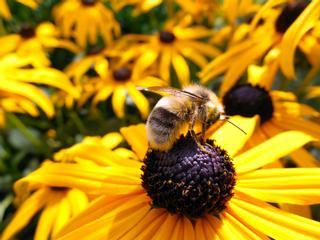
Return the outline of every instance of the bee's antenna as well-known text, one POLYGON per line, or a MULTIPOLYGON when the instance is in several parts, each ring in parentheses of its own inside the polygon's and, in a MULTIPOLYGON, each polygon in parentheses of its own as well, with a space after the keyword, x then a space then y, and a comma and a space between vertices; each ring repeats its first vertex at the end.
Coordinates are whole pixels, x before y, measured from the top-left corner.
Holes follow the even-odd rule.
POLYGON ((231 124, 237 128, 246 135, 248 134, 241 128, 229 120, 230 116, 225 115, 221 115, 221 116, 220 120, 224 120, 231 124))

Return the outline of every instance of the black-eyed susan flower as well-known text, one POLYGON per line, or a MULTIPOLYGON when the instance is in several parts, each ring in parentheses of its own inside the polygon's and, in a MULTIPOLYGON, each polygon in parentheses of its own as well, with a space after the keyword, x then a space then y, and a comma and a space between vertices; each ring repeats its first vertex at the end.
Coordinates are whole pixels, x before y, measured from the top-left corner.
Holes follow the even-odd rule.
POLYGON ((59 162, 67 162, 85 164, 104 166, 108 166, 116 164, 119 165, 125 159, 130 162, 128 159, 137 160, 135 154, 125 148, 119 147, 119 144, 124 140, 121 134, 116 132, 112 132, 107 134, 102 137, 87 137, 79 143, 69 148, 64 149, 60 151, 54 155, 54 161, 59 162), (96 152, 98 155, 92 155, 91 152, 96 152))
MULTIPOLYGON (((297 130, 305 132, 313 136, 318 139, 320 138, 320 125, 314 120, 320 116, 320 112, 305 104, 299 103, 294 93, 275 90, 270 89, 268 73, 261 69, 254 67, 255 68, 250 68, 248 80, 249 80, 249 84, 244 84, 236 85, 229 90, 223 97, 223 102, 225 109, 227 115, 240 115, 246 117, 252 117, 256 115, 260 116, 260 123, 249 142, 253 145, 260 143, 273 136, 281 132, 288 130, 297 130)), ((299 167, 313 167, 319 165, 313 156, 304 149, 302 147, 290 155, 299 167)))
POLYGON ((25 188, 16 189, 16 201, 22 201, 11 221, 2 234, 1 239, 6 240, 12 239, 14 235, 15 235, 28 225, 32 219, 36 214, 40 214, 33 240, 41 240, 51 239, 69 220, 71 218, 78 214, 87 207, 89 201, 87 195, 83 192, 75 188, 71 189, 62 187, 57 187, 53 184, 48 185, 46 184, 38 184, 38 175, 35 174, 31 177, 27 176, 25 179, 21 179, 25 187, 28 186, 32 189, 32 193, 26 193, 25 188))
POLYGON ((101 65, 97 65, 98 69, 96 77, 91 77, 83 81, 83 85, 81 97, 79 99, 79 104, 81 105, 92 97, 92 103, 95 105, 100 102, 106 100, 111 96, 113 96, 111 100, 113 109, 117 117, 122 118, 125 116, 125 107, 128 94, 137 107, 141 115, 144 119, 147 118, 149 111, 149 104, 146 98, 137 88, 137 86, 160 86, 165 84, 164 81, 152 76, 149 72, 133 72, 132 68, 132 64, 119 65, 117 58, 113 58, 108 61, 110 62, 105 62, 101 65))
MULTIPOLYGON (((306 169, 259 169, 265 165, 277 160, 312 140, 309 135, 295 131, 283 133, 253 148, 234 157, 237 151, 234 147, 234 135, 217 136, 215 144, 210 140, 201 148, 190 135, 180 137, 169 152, 148 151, 145 126, 143 124, 122 129, 124 136, 143 162, 138 161, 130 166, 111 166, 100 169, 69 169, 67 164, 51 164, 44 172, 59 176, 63 179, 70 179, 69 183, 92 192, 102 194, 87 209, 74 218, 56 235, 56 239, 75 239, 85 235, 87 239, 196 239, 233 239, 236 235, 237 239, 268 239, 268 236, 277 239, 291 238, 318 239, 320 235, 320 223, 281 210, 268 203, 292 203, 304 205, 314 204, 320 201, 318 180, 320 169, 316 168, 306 169), (225 143, 218 143, 221 138, 225 143), (64 169, 63 173, 58 169, 64 169), (99 182, 98 186, 93 186, 99 182)), ((223 132, 223 126, 219 131, 223 132)))
POLYGON ((170 81, 170 70, 172 66, 181 85, 187 85, 190 81, 190 72, 188 63, 188 59, 200 67, 204 67, 207 62, 207 57, 212 57, 216 56, 220 53, 217 49, 200 40, 209 36, 213 33, 208 29, 202 26, 190 26, 190 18, 186 17, 178 22, 174 19, 167 22, 162 31, 156 33, 152 35, 125 36, 122 41, 127 42, 127 50, 123 53, 122 58, 124 62, 137 58, 133 72, 139 74, 151 66, 155 66, 158 75, 165 81, 170 81))
POLYGON ((132 12, 136 15, 143 13, 145 13, 149 11, 153 8, 157 6, 163 2, 163 0, 110 0, 112 7, 117 11, 119 11, 126 6, 134 6, 134 12, 132 12))
POLYGON ((79 96, 79 92, 75 88, 69 80, 67 76, 60 71, 55 69, 46 67, 32 68, 28 68, 32 60, 25 58, 21 58, 19 55, 11 54, 0 59, 0 79, 1 85, 0 89, 1 107, 1 112, 22 112, 27 113, 33 116, 37 116, 40 114, 35 106, 36 105, 40 107, 48 117, 52 117, 54 113, 54 107, 52 103, 49 99, 46 93, 34 84, 41 84, 60 89, 66 92, 76 98, 79 96))
POLYGON ((185 0, 187 1, 180 0, 176 0, 176 3, 181 7, 182 11, 186 13, 186 14, 190 14, 194 20, 200 22, 200 21, 205 19, 206 18, 208 19, 210 23, 213 23, 214 16, 217 11, 220 7, 218 2, 214 0, 185 0))
MULTIPOLYGON (((1 240, 10 239, 26 226, 35 215, 40 212, 40 217, 38 221, 34 239, 37 240, 43 239, 44 240, 52 238, 70 218, 74 216, 87 207, 89 200, 95 197, 93 193, 88 191, 89 195, 76 188, 68 188, 69 184, 67 179, 62 180, 44 172, 43 169, 52 164, 57 165, 50 161, 46 161, 40 168, 19 180, 15 183, 16 203, 20 204, 14 217, 4 231, 1 240)), ((115 132, 106 134, 102 137, 86 137, 79 143, 69 148, 61 150, 55 154, 53 161, 56 162, 70 164, 70 167, 74 166, 87 169, 94 168, 96 166, 107 166, 115 164, 119 165, 124 158, 129 164, 132 161, 137 161, 135 154, 129 150, 118 146, 123 140, 122 134, 115 132), (93 152, 99 153, 96 155, 89 155, 93 152)))
MULTIPOLYGON (((296 48, 304 37, 310 33, 307 31, 314 27, 319 17, 320 13, 319 9, 320 5, 319 1, 315 0, 310 3, 295 1, 285 4, 283 8, 279 8, 280 1, 270 1, 263 6, 251 22, 251 28, 246 28, 245 33, 241 32, 241 38, 231 42, 227 51, 216 58, 205 67, 200 74, 203 83, 207 82, 221 73, 226 72, 226 74, 220 90, 223 95, 242 75, 246 70, 248 66, 262 59, 265 67, 273 69, 269 74, 272 80, 280 68, 283 74, 288 78, 294 78, 293 55, 296 48), (273 7, 278 6, 278 8, 273 7)), ((242 31, 244 28, 238 28, 242 31)))
POLYGON ((108 55, 106 54, 106 50, 102 47, 95 45, 87 51, 85 56, 79 57, 77 58, 66 67, 65 72, 70 78, 74 79, 74 80, 77 84, 85 74, 91 69, 92 69, 98 73, 102 71, 103 72, 110 67, 107 59, 108 55))
POLYGON ((15 34, 10 34, 0 37, 0 45, 2 46, 0 50, 0 56, 10 53, 15 52, 23 57, 27 57, 32 61, 31 64, 35 66, 50 66, 50 61, 47 56, 47 51, 54 48, 64 48, 69 50, 73 52, 79 51, 75 44, 67 40, 59 38, 59 32, 56 27, 52 23, 48 22, 44 22, 35 27, 28 25, 22 25, 19 32, 15 34))
POLYGON ((117 36, 120 35, 120 27, 113 14, 112 11, 107 8, 101 0, 64 0, 58 5, 54 9, 53 14, 57 24, 60 28, 63 36, 68 37, 73 37, 80 46, 84 48, 87 44, 87 40, 92 44, 96 43, 98 35, 101 35, 107 45, 112 42, 113 36, 117 36))
POLYGON ((261 7, 261 5, 256 3, 255 1, 249 0, 244 0, 239 1, 235 0, 224 0, 222 6, 222 10, 229 22, 233 25, 235 24, 238 17, 242 17, 249 16, 257 12, 261 7))
MULTIPOLYGON (((10 11, 10 10, 7 4, 7 0, 0 0, 0 15, 7 19, 10 19, 12 17, 10 11)), ((27 6, 33 9, 35 9, 38 5, 38 4, 42 2, 42 0, 16 0, 16 2, 18 2, 27 6)))

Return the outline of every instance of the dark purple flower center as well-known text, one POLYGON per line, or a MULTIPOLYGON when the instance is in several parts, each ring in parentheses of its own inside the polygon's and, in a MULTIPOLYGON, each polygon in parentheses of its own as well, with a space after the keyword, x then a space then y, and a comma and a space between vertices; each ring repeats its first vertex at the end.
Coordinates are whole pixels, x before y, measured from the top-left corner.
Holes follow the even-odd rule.
POLYGON ((97 0, 81 0, 82 4, 86 6, 92 6, 96 4, 97 0))
POLYGON ((236 115, 240 115, 246 117, 252 117, 259 114, 262 124, 268 120, 272 117, 274 109, 271 97, 268 92, 264 88, 257 86, 253 86, 250 84, 244 84, 242 85, 237 85, 232 88, 227 92, 223 98, 223 102, 225 109, 226 114, 231 116, 236 115))
POLYGON ((159 34, 159 38, 162 43, 171 43, 176 39, 175 35, 171 32, 167 31, 161 31, 159 34))
POLYGON ((233 195, 233 190, 235 183, 235 171, 231 160, 225 151, 214 145, 212 141, 208 141, 200 147, 190 133, 186 136, 181 136, 170 150, 166 152, 151 150, 145 155, 142 177, 142 185, 151 199, 153 207, 163 208, 167 209, 170 213, 181 214, 193 218, 201 217, 207 213, 213 214, 217 214, 225 208, 225 204, 230 200, 233 195))
POLYGON ((35 34, 35 29, 33 27, 28 24, 25 24, 21 26, 19 33, 21 37, 26 39, 34 37, 36 33, 35 34))
POLYGON ((104 47, 97 45, 92 46, 87 52, 87 55, 94 55, 99 53, 102 52, 102 49, 103 51, 104 47))
POLYGON ((129 68, 125 67, 121 67, 123 68, 117 69, 117 70, 113 72, 113 78, 117 81, 123 82, 129 80, 131 78, 132 72, 129 68))
POLYGON ((299 16, 301 14, 308 4, 308 2, 304 1, 294 1, 294 2, 287 4, 282 11, 278 17, 275 23, 275 25, 277 32, 281 33, 285 33, 286 31, 291 25, 299 16))

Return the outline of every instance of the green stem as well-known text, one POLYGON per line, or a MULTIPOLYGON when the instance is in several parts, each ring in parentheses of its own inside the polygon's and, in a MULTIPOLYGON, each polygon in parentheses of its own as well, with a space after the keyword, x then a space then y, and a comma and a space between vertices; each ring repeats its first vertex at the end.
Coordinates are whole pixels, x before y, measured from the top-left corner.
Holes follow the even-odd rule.
POLYGON ((299 94, 304 92, 308 86, 309 86, 316 76, 318 72, 320 69, 320 67, 318 66, 313 66, 302 81, 299 88, 298 92, 299 94))
POLYGON ((7 117, 8 121, 20 131, 35 147, 39 149, 43 149, 44 145, 30 130, 26 127, 20 119, 13 114, 11 113, 7 113, 7 117))
POLYGON ((74 112, 72 112, 71 114, 70 112, 70 116, 73 121, 80 132, 85 135, 87 131, 85 126, 82 122, 78 115, 74 112))

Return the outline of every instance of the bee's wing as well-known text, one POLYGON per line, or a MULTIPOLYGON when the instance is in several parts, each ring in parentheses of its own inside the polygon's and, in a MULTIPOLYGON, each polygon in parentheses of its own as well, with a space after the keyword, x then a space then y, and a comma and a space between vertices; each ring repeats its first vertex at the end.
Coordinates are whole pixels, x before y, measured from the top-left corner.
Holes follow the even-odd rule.
POLYGON ((171 87, 153 86, 152 87, 148 87, 146 88, 142 87, 138 87, 138 90, 153 92, 163 96, 171 95, 176 96, 186 96, 191 98, 197 101, 203 101, 204 99, 204 98, 195 94, 191 93, 187 91, 182 90, 171 87))

